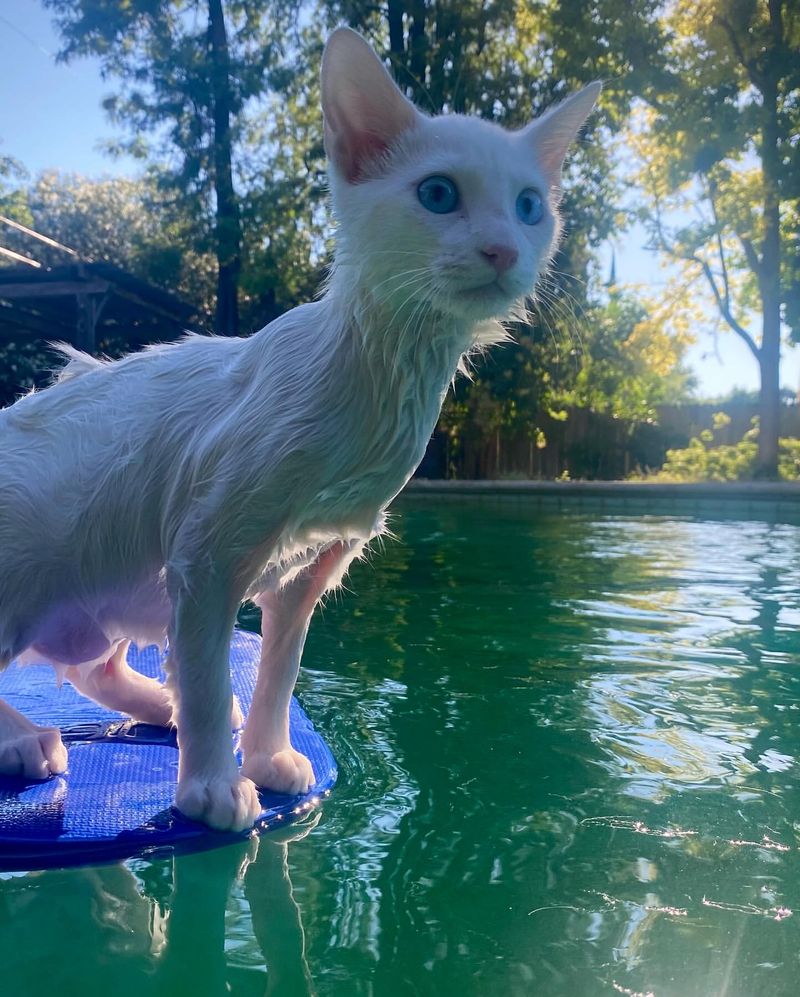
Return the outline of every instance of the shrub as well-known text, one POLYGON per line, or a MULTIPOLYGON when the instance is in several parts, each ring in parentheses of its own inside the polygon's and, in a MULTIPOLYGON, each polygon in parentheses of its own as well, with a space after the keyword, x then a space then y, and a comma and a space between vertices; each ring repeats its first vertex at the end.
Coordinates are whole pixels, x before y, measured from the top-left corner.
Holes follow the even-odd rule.
MULTIPOLYGON (((751 427, 737 444, 714 444, 714 431, 724 428, 728 420, 723 413, 717 413, 713 418, 714 430, 705 430, 696 437, 692 438, 687 448, 668 450, 664 465, 654 477, 661 480, 684 481, 729 481, 748 480, 754 477, 758 447, 758 418, 754 419, 751 427)), ((785 480, 800 480, 800 438, 780 438, 779 443, 779 477, 785 480)))

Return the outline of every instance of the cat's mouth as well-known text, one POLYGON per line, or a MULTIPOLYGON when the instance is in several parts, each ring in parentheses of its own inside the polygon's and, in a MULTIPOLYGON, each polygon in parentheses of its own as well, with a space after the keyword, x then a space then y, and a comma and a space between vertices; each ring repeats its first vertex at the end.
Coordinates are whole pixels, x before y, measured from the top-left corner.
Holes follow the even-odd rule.
POLYGON ((447 292, 445 310, 462 319, 472 322, 505 316, 516 297, 515 293, 504 285, 498 278, 480 284, 453 286, 447 292))
POLYGON ((457 295, 465 297, 469 301, 487 304, 496 304, 509 301, 514 295, 503 285, 499 279, 495 279, 475 286, 457 289, 457 295))

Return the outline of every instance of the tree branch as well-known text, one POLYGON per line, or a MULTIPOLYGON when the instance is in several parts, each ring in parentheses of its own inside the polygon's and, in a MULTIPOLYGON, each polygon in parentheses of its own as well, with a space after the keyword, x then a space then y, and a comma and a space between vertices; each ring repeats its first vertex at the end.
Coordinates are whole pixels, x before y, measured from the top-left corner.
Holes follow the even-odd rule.
POLYGON ((735 54, 741 64, 747 71, 749 77, 754 86, 763 94, 765 83, 765 77, 759 70, 755 61, 746 57, 740 41, 731 23, 726 17, 720 16, 716 16, 714 19, 716 23, 720 25, 728 36, 735 54))
POLYGON ((743 249, 749 267, 756 275, 760 282, 762 271, 762 263, 751 240, 744 236, 739 235, 738 237, 743 249))
POLYGON ((669 242, 665 234, 661 216, 660 198, 655 194, 656 215, 653 219, 658 243, 663 251, 674 258, 693 263, 701 268, 709 284, 721 315, 729 326, 746 344, 757 361, 760 362, 760 349, 751 335, 736 319, 730 310, 729 289, 723 256, 723 267, 724 289, 721 291, 711 266, 695 253, 683 251, 669 242))
POLYGON ((725 260, 724 245, 722 239, 722 232, 716 205, 716 201, 714 196, 716 185, 713 179, 709 179, 707 187, 707 194, 711 208, 714 224, 724 290, 724 304, 726 309, 730 312, 730 288, 727 265, 725 260))
POLYGON ((730 327, 747 345, 756 360, 760 362, 760 350, 754 339, 732 314, 728 304, 720 293, 710 265, 705 260, 693 254, 682 257, 687 260, 695 263, 701 267, 711 288, 721 314, 730 327))

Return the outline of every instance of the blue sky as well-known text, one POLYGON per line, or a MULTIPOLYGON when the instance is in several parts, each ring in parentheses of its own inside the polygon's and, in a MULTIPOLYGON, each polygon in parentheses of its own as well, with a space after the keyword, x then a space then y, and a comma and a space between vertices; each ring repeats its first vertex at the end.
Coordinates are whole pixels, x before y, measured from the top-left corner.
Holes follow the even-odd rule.
MULTIPOLYGON (((89 175, 136 173, 137 165, 128 158, 114 159, 102 153, 101 144, 116 134, 99 105, 103 96, 113 91, 113 81, 103 82, 95 60, 82 59, 68 65, 56 64, 54 56, 59 44, 48 15, 36 0, 14 0, 0 6, 0 144, 0 153, 16 157, 32 173, 49 168, 89 175)), ((745 345, 734 334, 721 331, 716 341, 709 330, 699 330, 696 344, 690 349, 689 362, 698 379, 700 396, 718 396, 737 386, 753 389, 758 385, 757 367, 745 345)), ((634 229, 617 241, 617 273, 619 281, 648 285, 650 293, 656 293, 666 279, 655 256, 643 250, 644 233, 634 229)), ((800 348, 784 354, 782 382, 796 392, 800 386, 800 348)))

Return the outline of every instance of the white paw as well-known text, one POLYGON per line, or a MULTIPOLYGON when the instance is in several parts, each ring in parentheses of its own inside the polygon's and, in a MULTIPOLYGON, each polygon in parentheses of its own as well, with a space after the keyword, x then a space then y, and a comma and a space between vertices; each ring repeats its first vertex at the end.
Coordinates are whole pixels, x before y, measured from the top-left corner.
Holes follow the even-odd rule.
POLYGON ((294 795, 307 792, 314 783, 315 779, 312 765, 306 756, 291 747, 274 753, 258 751, 250 753, 245 752, 244 760, 241 771, 257 785, 278 792, 294 795))
POLYGON ((51 775, 63 773, 67 767, 67 752, 57 728, 39 728, 31 725, 30 730, 22 730, 7 734, 0 742, 0 774, 23 777, 29 779, 46 779, 51 775))
POLYGON ((232 778, 221 775, 187 777, 179 782, 176 798, 176 805, 179 811, 187 817, 205 824, 215 830, 236 832, 245 830, 253 825, 262 809, 254 782, 237 774, 232 778))

